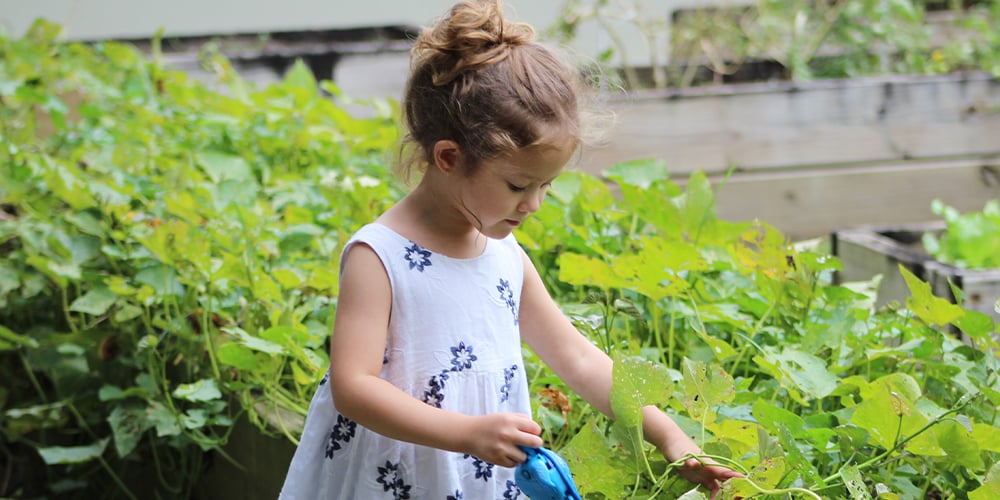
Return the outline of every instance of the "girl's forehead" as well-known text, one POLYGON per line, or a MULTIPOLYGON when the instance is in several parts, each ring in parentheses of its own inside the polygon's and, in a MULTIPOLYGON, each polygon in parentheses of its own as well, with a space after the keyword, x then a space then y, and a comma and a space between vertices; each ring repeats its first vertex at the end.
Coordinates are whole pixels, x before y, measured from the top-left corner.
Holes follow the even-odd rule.
POLYGON ((510 155, 503 156, 491 162, 497 169, 503 173, 541 181, 549 181, 561 171, 573 156, 576 148, 565 145, 561 147, 548 144, 541 144, 523 148, 510 155))

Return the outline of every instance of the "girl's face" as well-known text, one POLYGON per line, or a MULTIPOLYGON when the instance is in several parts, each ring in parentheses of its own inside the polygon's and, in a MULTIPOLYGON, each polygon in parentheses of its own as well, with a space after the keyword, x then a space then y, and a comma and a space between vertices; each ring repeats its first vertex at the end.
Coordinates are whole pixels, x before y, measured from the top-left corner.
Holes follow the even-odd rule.
POLYGON ((544 145, 525 148, 510 156, 484 161, 473 175, 462 179, 461 199, 469 222, 486 236, 497 239, 505 238, 530 215, 538 210, 552 181, 557 177, 576 150, 568 141, 565 145, 559 146, 544 145))

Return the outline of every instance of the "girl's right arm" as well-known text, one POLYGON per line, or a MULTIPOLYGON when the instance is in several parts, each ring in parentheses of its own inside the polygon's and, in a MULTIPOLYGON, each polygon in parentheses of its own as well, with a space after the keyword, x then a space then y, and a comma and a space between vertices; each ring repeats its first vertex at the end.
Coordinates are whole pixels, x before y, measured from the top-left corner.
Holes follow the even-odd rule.
POLYGON ((511 467, 525 460, 526 456, 517 446, 542 447, 541 429, 528 415, 513 413, 498 413, 475 417, 433 407, 411 396, 380 377, 385 350, 392 295, 389 280, 383 265, 373 250, 366 245, 356 244, 345 254, 330 355, 330 386, 337 409, 341 414, 367 428, 391 438, 441 449, 469 454, 494 464, 511 467))

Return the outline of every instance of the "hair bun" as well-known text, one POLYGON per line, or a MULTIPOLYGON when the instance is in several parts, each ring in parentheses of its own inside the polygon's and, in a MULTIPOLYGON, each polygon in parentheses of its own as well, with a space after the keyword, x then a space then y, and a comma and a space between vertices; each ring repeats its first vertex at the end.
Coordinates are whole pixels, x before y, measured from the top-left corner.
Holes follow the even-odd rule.
POLYGON ((429 64, 433 69, 433 85, 447 85, 462 73, 480 69, 507 58, 512 48, 534 42, 535 30, 527 23, 509 22, 504 18, 502 0, 462 1, 453 7, 448 15, 440 19, 432 26, 422 31, 413 48, 415 64, 429 64))

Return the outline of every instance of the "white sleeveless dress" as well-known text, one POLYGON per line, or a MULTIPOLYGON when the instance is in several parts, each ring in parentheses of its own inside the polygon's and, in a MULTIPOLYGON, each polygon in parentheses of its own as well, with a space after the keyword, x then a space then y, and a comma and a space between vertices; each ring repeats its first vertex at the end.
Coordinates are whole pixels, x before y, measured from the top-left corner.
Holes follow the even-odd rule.
MULTIPOLYGON (((426 404, 471 415, 504 412, 532 413, 521 349, 518 315, 523 278, 522 256, 513 235, 501 240, 488 240, 484 254, 470 259, 456 259, 428 251, 385 226, 373 222, 359 230, 346 245, 344 253, 354 244, 365 243, 375 251, 387 271, 392 291, 392 307, 381 377, 426 404)), ((386 438, 339 415, 324 376, 313 397, 299 445, 290 465, 280 497, 285 500, 452 499, 527 499, 514 483, 513 469, 487 463, 475 457, 386 438)))

